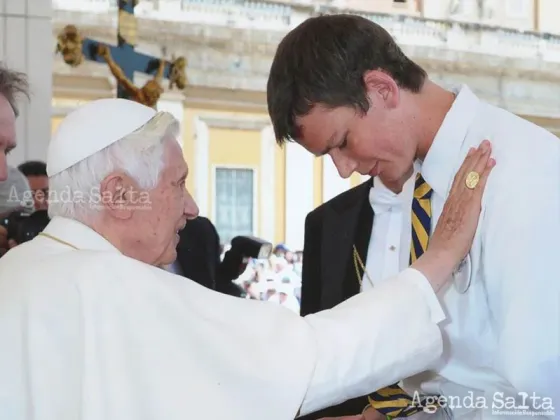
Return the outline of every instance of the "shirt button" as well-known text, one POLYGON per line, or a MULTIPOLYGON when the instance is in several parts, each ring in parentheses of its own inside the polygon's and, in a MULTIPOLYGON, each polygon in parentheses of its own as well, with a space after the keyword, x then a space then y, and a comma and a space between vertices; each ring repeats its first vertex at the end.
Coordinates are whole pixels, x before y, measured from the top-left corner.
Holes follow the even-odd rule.
POLYGON ((392 245, 392 246, 389 247, 390 252, 391 251, 395 251, 396 249, 396 247, 392 245))

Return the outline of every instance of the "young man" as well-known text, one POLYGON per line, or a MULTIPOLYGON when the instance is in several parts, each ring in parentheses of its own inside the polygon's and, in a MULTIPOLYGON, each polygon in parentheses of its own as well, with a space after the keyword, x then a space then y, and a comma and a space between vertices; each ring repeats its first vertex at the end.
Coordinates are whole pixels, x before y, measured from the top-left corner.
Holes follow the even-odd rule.
POLYGON ((407 57, 384 29, 363 17, 344 15, 312 17, 293 30, 279 44, 268 81, 268 107, 279 144, 293 139, 316 156, 329 155, 344 179, 355 172, 373 177, 373 184, 364 184, 334 199, 312 212, 306 222, 302 300, 302 312, 306 314, 330 308, 363 289, 373 288, 423 254, 457 169, 470 148, 490 139, 499 168, 491 176, 483 203, 483 214, 472 249, 453 279, 453 286, 441 294, 450 321, 442 326, 446 345, 439 364, 426 373, 410 378, 391 390, 384 389, 355 403, 314 416, 352 414, 369 402, 379 412, 393 417, 415 415, 410 399, 416 391, 421 395, 457 397, 460 401, 437 411, 443 419, 451 411, 460 419, 490 418, 506 396, 517 398, 517 407, 528 405, 529 410, 543 412, 542 402, 550 397, 560 413, 560 284, 556 263, 560 250, 560 140, 550 133, 510 113, 479 100, 466 85, 449 91, 430 81, 425 71, 407 57), (487 409, 464 401, 471 395, 485 401, 487 409), (523 391, 538 398, 534 403, 518 398, 523 391))

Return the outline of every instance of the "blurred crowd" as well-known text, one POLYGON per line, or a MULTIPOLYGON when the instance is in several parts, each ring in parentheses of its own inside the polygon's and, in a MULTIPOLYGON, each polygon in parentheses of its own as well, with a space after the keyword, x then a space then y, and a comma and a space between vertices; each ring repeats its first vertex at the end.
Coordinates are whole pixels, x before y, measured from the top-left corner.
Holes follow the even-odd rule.
POLYGON ((276 246, 268 259, 253 259, 249 261, 245 270, 235 282, 244 290, 246 298, 272 302, 282 305, 290 309, 299 314, 301 295, 301 273, 303 254, 301 251, 293 251, 289 249, 284 245, 281 244, 276 246))

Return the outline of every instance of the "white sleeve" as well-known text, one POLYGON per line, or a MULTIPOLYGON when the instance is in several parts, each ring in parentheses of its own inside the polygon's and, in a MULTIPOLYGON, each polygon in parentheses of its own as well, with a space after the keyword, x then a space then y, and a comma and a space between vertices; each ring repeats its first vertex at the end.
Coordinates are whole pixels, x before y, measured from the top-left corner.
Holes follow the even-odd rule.
POLYGON ((372 392, 428 369, 442 354, 442 338, 438 323, 444 320, 445 316, 435 293, 425 277, 417 270, 408 268, 392 279, 369 291, 355 296, 331 309, 304 317, 312 329, 317 343, 317 354, 314 372, 299 414, 304 415, 372 392))

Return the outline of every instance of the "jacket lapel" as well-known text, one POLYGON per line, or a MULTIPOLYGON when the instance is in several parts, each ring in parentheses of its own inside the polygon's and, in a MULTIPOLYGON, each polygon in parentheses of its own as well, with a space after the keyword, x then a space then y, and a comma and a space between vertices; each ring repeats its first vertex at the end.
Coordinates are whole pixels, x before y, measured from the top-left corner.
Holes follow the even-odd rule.
POLYGON ((321 274, 322 278, 321 297, 321 307, 325 309, 331 308, 346 299, 344 286, 348 265, 351 261, 352 251, 361 210, 367 200, 372 181, 368 180, 346 194, 334 199, 325 209, 325 213, 322 236, 321 253, 321 274))

